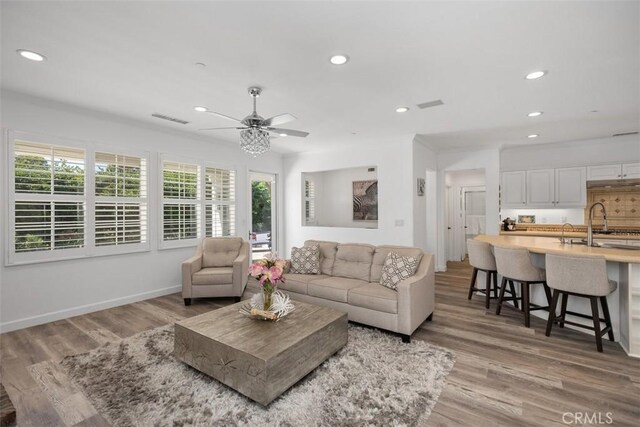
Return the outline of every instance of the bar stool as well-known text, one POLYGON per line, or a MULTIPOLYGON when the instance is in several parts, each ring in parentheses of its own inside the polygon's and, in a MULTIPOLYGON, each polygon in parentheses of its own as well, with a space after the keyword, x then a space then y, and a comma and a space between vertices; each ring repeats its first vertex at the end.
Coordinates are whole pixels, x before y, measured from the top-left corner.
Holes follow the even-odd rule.
POLYGON ((500 315, 505 293, 507 281, 512 287, 514 281, 520 284, 521 297, 516 297, 515 292, 508 300, 512 300, 515 304, 517 300, 521 300, 522 304, 522 310, 524 314, 525 326, 530 328, 530 311, 543 309, 548 310, 550 306, 541 306, 530 303, 530 285, 537 284, 543 284, 546 297, 549 304, 551 303, 551 293, 549 288, 546 283, 545 270, 537 267, 532 264, 529 252, 526 248, 514 247, 507 247, 494 245, 494 252, 498 273, 502 275, 501 289, 496 311, 496 315, 500 315))
POLYGON ((584 256, 547 254, 545 260, 548 282, 553 291, 550 314, 547 323, 545 336, 550 336, 553 323, 558 323, 561 328, 567 324, 595 331, 596 346, 598 352, 602 352, 602 337, 606 332, 610 341, 615 341, 606 297, 617 289, 617 282, 608 279, 605 258, 601 256, 584 256), (592 312, 591 316, 566 310, 569 295, 581 297, 590 299, 592 312), (593 320, 593 327, 565 320, 567 314, 593 320), (555 316, 556 308, 560 294, 562 294, 561 312, 560 316, 555 316), (601 303, 604 319, 599 318, 598 303, 599 298, 601 303), (605 322, 605 328, 601 330, 601 322, 605 322))
POLYGON ((485 305, 488 310, 490 307, 490 299, 498 299, 497 272, 495 259, 491 249, 491 245, 485 242, 472 239, 467 239, 467 247, 470 265, 474 267, 468 293, 468 299, 471 300, 474 291, 485 294, 485 305), (486 279, 486 283, 485 288, 476 288, 476 282, 478 271, 485 271, 486 279), (491 280, 493 277, 493 290, 494 296, 490 297, 491 291, 491 280))

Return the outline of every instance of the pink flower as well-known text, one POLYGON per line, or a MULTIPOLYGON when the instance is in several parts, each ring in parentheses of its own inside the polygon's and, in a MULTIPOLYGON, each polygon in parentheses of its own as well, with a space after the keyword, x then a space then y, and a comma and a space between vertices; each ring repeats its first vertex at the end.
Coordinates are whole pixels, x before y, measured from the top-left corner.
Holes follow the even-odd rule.
POLYGON ((280 281, 282 278, 283 272, 283 268, 276 265, 269 269, 270 280, 275 283, 276 282, 280 281))
POLYGON ((252 264, 249 268, 249 274, 253 277, 257 277, 265 273, 267 270, 265 266, 258 262, 252 264))

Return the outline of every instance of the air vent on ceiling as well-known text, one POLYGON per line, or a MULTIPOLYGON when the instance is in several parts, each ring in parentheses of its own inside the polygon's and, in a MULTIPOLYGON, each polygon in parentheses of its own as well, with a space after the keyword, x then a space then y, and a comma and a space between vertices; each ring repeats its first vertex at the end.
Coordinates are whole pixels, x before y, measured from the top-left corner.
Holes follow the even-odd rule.
POLYGON ((161 119, 181 124, 188 124, 189 122, 184 120, 172 117, 158 113, 153 113, 152 116, 161 119))
POLYGON ((638 131, 633 131, 635 132, 631 132, 621 133, 613 134, 613 137, 623 136, 630 135, 635 135, 639 133, 638 131))
POLYGON ((374 167, 370 167, 369 169, 368 167, 368 172, 375 172, 376 170, 376 168, 374 167))
POLYGON ((443 105, 444 103, 442 100, 438 99, 438 100, 417 104, 418 107, 422 109, 443 105))

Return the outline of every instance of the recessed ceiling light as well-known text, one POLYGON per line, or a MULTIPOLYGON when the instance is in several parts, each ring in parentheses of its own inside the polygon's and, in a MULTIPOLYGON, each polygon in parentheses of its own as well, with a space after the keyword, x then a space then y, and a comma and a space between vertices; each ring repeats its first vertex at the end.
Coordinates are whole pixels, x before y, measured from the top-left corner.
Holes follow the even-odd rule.
POLYGON ((543 112, 539 111, 533 111, 535 112, 531 112, 526 116, 531 117, 535 117, 539 116, 543 114, 543 112))
POLYGON ((287 137, 288 135, 285 133, 280 133, 279 136, 283 137, 287 137))
POLYGON ((525 79, 529 80, 533 80, 538 79, 542 77, 547 74, 547 71, 535 71, 530 73, 525 76, 525 79))
POLYGON ((194 109, 195 111, 202 112, 206 112, 208 109, 206 107, 200 106, 195 106, 194 109))
POLYGON ((23 57, 30 60, 38 62, 44 61, 46 58, 42 55, 36 52, 31 51, 22 49, 18 49, 17 52, 19 54, 23 57))
POLYGON ((395 111, 398 113, 403 113, 409 111, 409 107, 403 106, 399 106, 401 107, 397 107, 395 111))
POLYGON ((347 55, 341 54, 339 55, 335 55, 330 58, 330 62, 335 65, 342 65, 348 62, 349 58, 347 55))
POLYGON ((531 134, 527 136, 527 137, 531 139, 536 138, 540 135, 538 134, 531 134))

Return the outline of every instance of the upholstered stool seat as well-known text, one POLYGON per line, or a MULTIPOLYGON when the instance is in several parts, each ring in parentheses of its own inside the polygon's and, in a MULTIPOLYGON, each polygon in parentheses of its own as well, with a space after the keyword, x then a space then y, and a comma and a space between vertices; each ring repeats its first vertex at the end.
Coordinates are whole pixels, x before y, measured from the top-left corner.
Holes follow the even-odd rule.
POLYGON ((530 286, 536 284, 542 284, 549 304, 551 303, 551 293, 546 281, 546 273, 544 269, 534 266, 531 260, 530 254, 527 248, 498 246, 496 244, 494 251, 498 273, 502 275, 501 289, 496 311, 496 315, 500 315, 504 299, 507 281, 511 287, 514 281, 520 283, 521 297, 514 295, 506 300, 512 300, 517 309, 516 301, 521 300, 525 323, 526 328, 530 326, 530 311, 543 309, 548 310, 550 306, 539 306, 530 302, 530 286))
POLYGON ((605 258, 601 256, 583 256, 546 254, 546 265, 549 285, 553 290, 553 295, 550 313, 545 334, 549 337, 554 323, 558 323, 563 328, 565 323, 571 325, 595 331, 596 346, 598 351, 602 353, 602 335, 607 333, 610 341, 615 341, 606 297, 617 289, 617 282, 608 279, 605 258), (592 312, 591 316, 575 312, 567 311, 568 295, 590 299, 592 312), (567 314, 583 318, 592 319, 593 327, 566 320, 567 314), (556 309, 560 295, 562 295, 561 310, 560 316, 556 316, 556 309), (598 299, 601 303, 604 319, 599 318, 598 299), (605 322, 605 328, 601 329, 601 322, 605 322))
POLYGON ((467 239, 467 247, 470 265, 473 267, 473 271, 468 293, 468 298, 470 301, 474 292, 485 293, 485 308, 490 309, 490 299, 498 299, 497 271, 495 258, 490 244, 477 240, 467 239), (478 271, 483 271, 486 277, 485 288, 477 288, 476 283, 478 271), (493 297, 491 296, 492 286, 493 282, 493 297))

